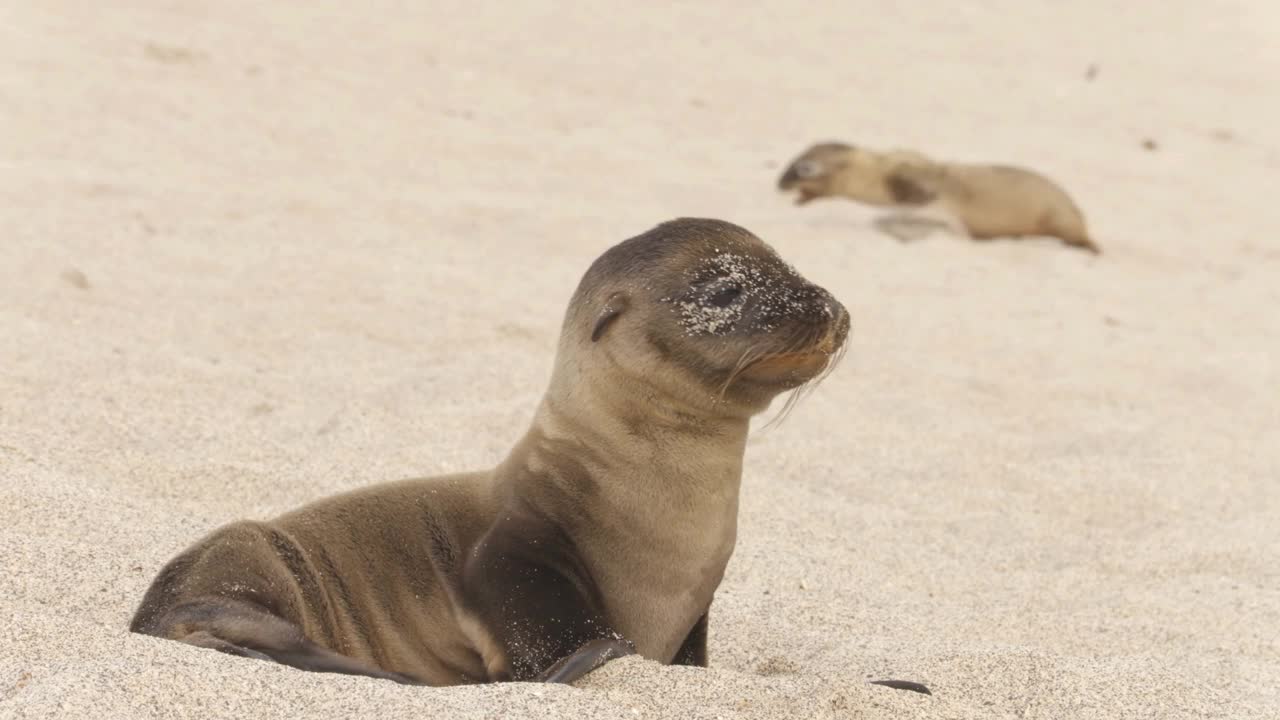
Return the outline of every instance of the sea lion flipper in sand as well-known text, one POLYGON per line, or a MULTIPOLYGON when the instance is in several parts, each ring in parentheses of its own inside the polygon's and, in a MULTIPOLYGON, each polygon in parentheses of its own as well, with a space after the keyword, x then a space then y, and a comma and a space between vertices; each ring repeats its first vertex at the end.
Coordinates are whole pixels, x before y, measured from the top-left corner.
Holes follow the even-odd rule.
POLYGON ((916 239, 924 225, 941 225, 956 234, 976 240, 1042 236, 1055 237, 1068 246, 1099 254, 1101 250, 1090 238, 1082 212, 1063 188, 1041 174, 1023 167, 939 162, 910 149, 878 152, 841 143, 829 142, 814 144, 790 163, 777 182, 780 191, 796 193, 796 204, 803 205, 822 197, 843 197, 869 205, 898 208, 899 212, 875 226, 901 240, 916 239))
POLYGON ((709 612, 702 615, 689 632, 671 664, 690 666, 707 667, 707 637, 709 612))
MULTIPOLYGON (((610 660, 634 654, 632 646, 624 640, 597 639, 589 642, 571 655, 564 658, 538 676, 538 681, 570 683, 610 660)), ((672 665, 707 667, 706 641, 707 637, 708 615, 704 613, 698 620, 671 662, 672 665)))
POLYGON ((633 653, 658 662, 706 666, 707 614, 736 542, 738 496, 749 422, 778 396, 821 379, 839 354, 849 330, 849 314, 828 292, 806 280, 761 240, 736 224, 686 217, 665 223, 610 248, 587 268, 565 311, 552 377, 525 435, 496 467, 484 471, 384 483, 319 500, 266 522, 242 521, 217 529, 169 562, 154 579, 130 625, 132 631, 313 671, 338 672, 432 685, 517 680, 571 682, 611 659, 633 653))
POLYGON ((609 623, 601 601, 579 556, 572 551, 572 542, 551 523, 522 508, 504 509, 500 519, 480 541, 463 571, 463 600, 483 626, 503 628, 501 641, 506 667, 489 667, 490 680, 529 680, 543 676, 554 682, 570 682, 604 661, 601 655, 619 651, 606 643, 621 642, 631 652, 631 647, 609 623))
POLYGON ((623 640, 598 639, 587 643, 570 655, 563 658, 537 676, 536 680, 540 682, 571 684, 608 661, 635 654, 630 644, 623 640))

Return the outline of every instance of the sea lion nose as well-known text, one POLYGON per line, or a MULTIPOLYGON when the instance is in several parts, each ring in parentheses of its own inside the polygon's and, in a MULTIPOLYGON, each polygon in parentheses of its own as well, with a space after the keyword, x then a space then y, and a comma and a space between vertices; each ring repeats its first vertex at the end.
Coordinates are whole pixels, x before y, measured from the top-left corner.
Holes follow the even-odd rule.
POLYGON ((827 332, 819 343, 819 350, 823 352, 835 352, 846 338, 850 327, 850 317, 844 306, 823 288, 816 288, 813 315, 820 316, 825 320, 827 332))
POLYGON ((825 322, 834 319, 842 309, 839 302, 835 300, 833 296, 821 287, 811 285, 798 293, 798 299, 803 303, 806 316, 811 319, 825 322))

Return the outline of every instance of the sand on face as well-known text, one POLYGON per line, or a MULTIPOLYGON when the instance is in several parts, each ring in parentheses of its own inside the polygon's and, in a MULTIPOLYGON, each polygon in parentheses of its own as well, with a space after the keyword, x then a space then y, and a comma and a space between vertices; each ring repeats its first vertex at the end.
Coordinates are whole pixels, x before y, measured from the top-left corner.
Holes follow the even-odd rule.
POLYGON ((115 2, 111 7, 54 0, 9 4, 0 19, 0 717, 444 717, 1271 718, 1280 715, 1280 367, 1279 98, 1265 90, 1280 73, 1275 2, 1134 6, 993 1, 946 10, 856 2, 820 7, 703 2, 673 9, 624 4, 588 15, 547 3, 427 4, 115 2), (680 214, 719 217, 745 225, 849 307, 854 325, 845 362, 778 427, 754 437, 748 450, 738 548, 712 610, 709 671, 621 660, 574 688, 519 685, 434 689, 302 672, 127 634, 127 621, 158 566, 200 535, 233 518, 266 516, 366 482, 490 466, 523 431, 548 376, 563 305, 584 268, 606 246, 680 214), (827 137, 1040 167, 1072 189, 1108 255, 1098 261, 1044 242, 972 244, 936 239, 901 247, 870 229, 871 212, 843 202, 796 210, 771 184, 794 146, 827 137), (882 676, 926 682, 932 698, 864 684, 882 676))

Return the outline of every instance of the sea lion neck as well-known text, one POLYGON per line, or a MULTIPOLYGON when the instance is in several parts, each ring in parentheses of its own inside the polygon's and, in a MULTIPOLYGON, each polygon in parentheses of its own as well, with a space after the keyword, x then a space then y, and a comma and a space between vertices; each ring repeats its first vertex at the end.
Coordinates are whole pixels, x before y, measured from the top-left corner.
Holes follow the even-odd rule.
MULTIPOLYGON (((624 383, 616 379, 556 376, 540 403, 528 432, 496 470, 497 480, 502 484, 534 482, 543 467, 564 467, 563 457, 576 457, 583 477, 593 477, 591 484, 608 493, 640 490, 633 481, 641 475, 661 481, 662 488, 674 490, 683 485, 706 485, 701 490, 737 492, 749 424, 749 418, 709 413, 638 382, 624 383)), ((544 478, 551 483, 578 482, 583 478, 544 478)))
POLYGON ((651 446, 663 452, 699 446, 701 451, 734 452, 744 446, 749 426, 749 416, 717 401, 695 402, 686 397, 680 397, 643 378, 619 377, 613 372, 601 372, 600 368, 584 367, 573 373, 556 373, 539 407, 535 423, 544 422, 590 435, 605 434, 611 445, 625 444, 638 450, 651 446))

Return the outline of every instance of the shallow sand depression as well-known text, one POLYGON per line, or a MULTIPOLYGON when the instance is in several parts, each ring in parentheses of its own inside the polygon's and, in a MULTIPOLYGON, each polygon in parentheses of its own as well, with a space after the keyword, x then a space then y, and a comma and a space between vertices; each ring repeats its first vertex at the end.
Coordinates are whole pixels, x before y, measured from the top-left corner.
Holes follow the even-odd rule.
POLYGON ((1280 5, 1264 1, 1150 6, 1005 0, 939 6, 699 2, 668 9, 621 2, 587 14, 554 3, 120 2, 40 0, 0 8, 0 685, 0 717, 1230 718, 1280 718, 1280 95, 1280 5), (718 217, 748 227, 849 308, 853 328, 844 362, 778 426, 754 434, 747 451, 737 549, 711 612, 710 669, 673 668, 629 658, 609 665, 574 687, 514 684, 438 689, 299 671, 126 633, 129 618, 160 565, 202 535, 233 518, 265 518, 325 495, 377 481, 487 467, 524 431, 548 378, 563 307, 585 267, 609 245, 681 215, 718 217), (948 160, 1024 163, 1062 183, 1081 205, 1104 255, 1097 259, 1047 241, 967 243, 942 235, 903 245, 871 229, 872 209, 830 200, 797 209, 773 187, 785 161, 822 139, 922 150, 948 160), (886 677, 923 681, 932 697, 865 684, 886 677))

